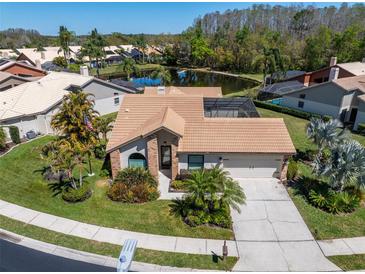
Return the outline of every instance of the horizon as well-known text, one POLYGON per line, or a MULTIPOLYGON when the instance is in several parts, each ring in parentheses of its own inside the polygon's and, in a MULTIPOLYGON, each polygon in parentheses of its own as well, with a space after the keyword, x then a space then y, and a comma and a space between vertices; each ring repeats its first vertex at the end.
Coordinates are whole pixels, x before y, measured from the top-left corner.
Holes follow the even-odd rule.
MULTIPOLYGON (((66 2, 52 3, 43 2, 37 3, 27 3, 0 3, 0 31, 6 30, 10 28, 20 28, 28 30, 32 29, 38 31, 41 35, 50 36, 57 36, 59 25, 64 25, 70 30, 74 31, 78 36, 83 35, 88 35, 92 29, 97 28, 100 33, 109 34, 116 32, 127 34, 179 34, 193 24, 195 19, 205 14, 217 11, 221 13, 227 10, 251 8, 253 4, 283 5, 281 6, 300 5, 307 6, 312 5, 319 8, 331 6, 339 7, 343 2, 324 2, 320 3, 312 2, 246 2, 242 3, 236 2, 199 2, 195 3, 187 2, 169 2, 143 3, 113 2, 103 3, 97 2, 87 3, 83 2, 75 3, 66 2)), ((346 3, 351 6, 354 3, 346 3)))

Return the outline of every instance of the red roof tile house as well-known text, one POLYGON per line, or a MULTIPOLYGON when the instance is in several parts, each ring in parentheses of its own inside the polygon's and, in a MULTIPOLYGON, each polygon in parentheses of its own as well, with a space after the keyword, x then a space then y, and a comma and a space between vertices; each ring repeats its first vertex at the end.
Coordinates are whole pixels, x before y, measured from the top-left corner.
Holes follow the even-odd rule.
POLYGON ((234 178, 257 177, 281 177, 283 167, 288 156, 296 152, 283 120, 274 118, 260 118, 251 100, 244 98, 223 98, 219 96, 211 97, 212 90, 208 88, 193 88, 189 91, 174 87, 144 94, 126 95, 119 111, 107 148, 110 155, 113 177, 121 168, 140 166, 148 168, 157 179, 161 170, 172 179, 183 170, 191 170, 199 168, 210 168, 214 166, 221 166, 229 172, 234 178), (204 94, 207 89, 207 95, 204 94))

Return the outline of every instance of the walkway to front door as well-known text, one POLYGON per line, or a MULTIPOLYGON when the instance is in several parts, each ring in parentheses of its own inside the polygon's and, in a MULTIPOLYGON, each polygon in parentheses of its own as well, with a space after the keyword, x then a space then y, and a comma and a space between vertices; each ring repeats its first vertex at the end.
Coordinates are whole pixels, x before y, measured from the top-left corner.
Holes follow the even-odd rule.
POLYGON ((254 179, 240 179, 240 184, 243 188, 247 198, 246 205, 241 205, 241 213, 232 210, 233 227, 239 252, 239 260, 233 270, 240 271, 336 271, 341 270, 326 258, 315 240, 306 225, 283 185, 273 178, 256 178, 254 179))

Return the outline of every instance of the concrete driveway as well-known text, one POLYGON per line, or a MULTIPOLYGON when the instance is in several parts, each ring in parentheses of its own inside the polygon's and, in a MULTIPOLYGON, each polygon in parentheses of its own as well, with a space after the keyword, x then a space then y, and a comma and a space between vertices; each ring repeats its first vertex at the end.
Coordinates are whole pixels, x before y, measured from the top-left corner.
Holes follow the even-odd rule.
POLYGON ((240 184, 243 188, 247 197, 246 204, 241 206, 241 213, 232 210, 233 226, 240 258, 234 268, 235 271, 336 271, 341 270, 326 258, 304 222, 302 218, 283 185, 273 178, 256 179, 239 179, 240 184))

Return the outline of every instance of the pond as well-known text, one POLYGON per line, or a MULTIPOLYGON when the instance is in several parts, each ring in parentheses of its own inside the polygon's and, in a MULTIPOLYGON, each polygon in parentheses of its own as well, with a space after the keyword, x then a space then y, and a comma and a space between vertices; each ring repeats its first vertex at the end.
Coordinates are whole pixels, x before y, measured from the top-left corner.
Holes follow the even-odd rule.
MULTIPOLYGON (((178 86, 194 86, 198 87, 211 86, 221 86, 222 88, 223 94, 227 94, 235 92, 254 87, 258 85, 258 83, 252 80, 226 75, 208 72, 197 71, 191 70, 185 70, 169 69, 172 77, 171 85, 178 86)), ((156 86, 161 85, 160 79, 152 79, 148 76, 152 73, 144 71, 139 75, 131 78, 131 83, 132 81, 134 87, 138 88, 142 88, 145 86, 156 86)), ((126 77, 111 77, 114 78, 118 78, 126 81, 126 77)))

